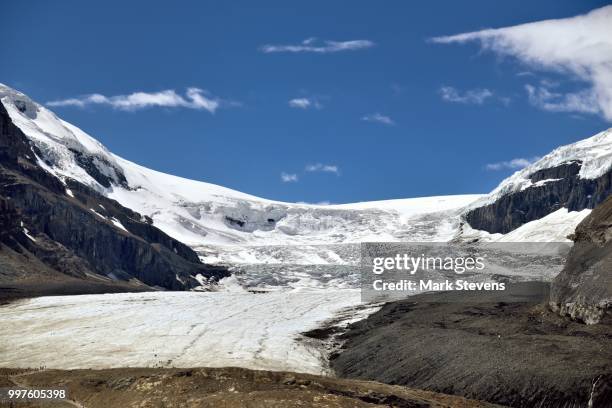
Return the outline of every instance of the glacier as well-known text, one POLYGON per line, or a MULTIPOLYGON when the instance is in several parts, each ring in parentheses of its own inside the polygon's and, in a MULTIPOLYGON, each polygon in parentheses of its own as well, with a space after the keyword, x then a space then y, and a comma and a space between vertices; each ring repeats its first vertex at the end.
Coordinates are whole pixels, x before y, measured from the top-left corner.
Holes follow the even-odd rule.
MULTIPOLYGON (((220 367, 237 366, 245 368, 292 371, 319 374, 328 373, 324 350, 310 346, 300 333, 315 328, 329 317, 354 308, 360 298, 357 290, 278 292, 263 295, 246 294, 239 292, 157 292, 45 297, 13 303, 0 307, 0 318, 3 328, 0 332, 0 367, 40 367, 69 369, 84 368, 138 367, 220 367)), ((346 324, 376 309, 352 312, 342 324, 346 324)))

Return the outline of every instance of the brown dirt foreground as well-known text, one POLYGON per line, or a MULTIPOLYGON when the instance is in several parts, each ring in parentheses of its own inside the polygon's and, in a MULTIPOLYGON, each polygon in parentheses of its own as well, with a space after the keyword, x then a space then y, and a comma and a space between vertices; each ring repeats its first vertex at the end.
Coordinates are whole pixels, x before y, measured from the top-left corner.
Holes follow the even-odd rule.
POLYGON ((4 407, 122 407, 209 407, 220 408, 247 407, 251 408, 326 407, 356 408, 361 407, 452 407, 471 408, 500 407, 495 405, 453 396, 366 381, 350 380, 285 372, 258 371, 238 368, 204 368, 182 369, 140 368, 121 368, 101 370, 55 370, 29 371, 10 369, 0 369, 0 387, 18 386, 35 388, 42 387, 66 387, 70 401, 52 403, 42 402, 0 403, 4 407))

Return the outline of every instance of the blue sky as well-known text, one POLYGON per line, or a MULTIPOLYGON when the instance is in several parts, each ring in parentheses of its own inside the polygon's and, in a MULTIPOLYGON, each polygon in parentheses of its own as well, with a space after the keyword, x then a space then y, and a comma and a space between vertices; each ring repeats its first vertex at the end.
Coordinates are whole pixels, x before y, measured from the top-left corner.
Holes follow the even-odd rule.
MULTIPOLYGON (((581 54, 580 67, 557 57, 542 40, 559 34, 543 24, 526 30, 528 43, 515 43, 514 31, 484 32, 478 30, 577 16, 605 6, 607 2, 550 0, 534 2, 518 1, 418 1, 211 2, 117 2, 40 1, 6 2, 2 5, 0 82, 21 90, 40 103, 50 103, 58 115, 93 135, 118 155, 160 171, 219 184, 256 195, 279 200, 335 203, 418 196, 488 192, 518 167, 560 145, 587 137, 611 126, 607 95, 595 92, 609 79, 609 66, 589 53, 581 54), (538 53, 529 58, 515 54, 521 46, 538 53), (433 38, 477 31, 473 36, 433 38)), ((573 24, 560 23, 561 39, 568 39, 564 49, 575 45, 573 24)))

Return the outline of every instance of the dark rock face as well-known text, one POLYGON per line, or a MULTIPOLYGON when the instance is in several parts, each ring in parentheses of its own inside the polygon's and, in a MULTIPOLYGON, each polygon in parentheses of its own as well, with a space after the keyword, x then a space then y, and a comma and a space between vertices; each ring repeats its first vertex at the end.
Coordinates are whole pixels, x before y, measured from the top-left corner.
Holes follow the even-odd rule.
POLYGON ((577 161, 572 161, 553 168, 544 169, 531 174, 530 179, 535 183, 546 180, 553 180, 538 186, 533 186, 524 190, 506 195, 498 199, 495 203, 474 209, 466 214, 465 218, 471 227, 493 233, 507 233, 528 222, 539 219, 559 209, 564 207, 571 211, 578 211, 588 208, 594 208, 612 194, 612 169, 597 179, 583 179, 578 176, 581 167, 581 163, 577 161))
MULTIPOLYGON (((35 270, 83 278, 96 274, 103 276, 111 275, 127 280, 135 278, 149 286, 157 286, 173 290, 184 290, 200 285, 194 277, 199 274, 214 281, 229 274, 226 269, 202 264, 194 251, 151 225, 150 220, 76 181, 67 181, 66 185, 40 167, 35 160, 38 151, 12 122, 3 106, 0 102, 0 264, 3 268, 0 277, 4 282, 24 278, 35 270), (72 196, 66 193, 68 188, 72 191, 72 196)), ((82 158, 78 161, 91 173, 95 167, 91 159, 82 158)), ((116 174, 118 184, 125 181, 123 174, 116 174)))
POLYGON ((530 180, 535 183, 545 180, 560 179, 572 178, 577 176, 581 168, 582 164, 580 161, 571 161, 555 167, 540 170, 535 172, 530 175, 530 180))
POLYGON ((12 202, 3 198, 0 198, 0 242, 1 242, 12 247, 18 247, 19 242, 15 239, 20 237, 18 212, 12 202))
POLYGON ((565 268, 555 279, 552 286, 550 298, 550 306, 555 311, 588 324, 594 324, 610 318, 612 306, 612 197, 610 197, 596 208, 579 224, 573 237, 575 243, 569 255, 565 268))

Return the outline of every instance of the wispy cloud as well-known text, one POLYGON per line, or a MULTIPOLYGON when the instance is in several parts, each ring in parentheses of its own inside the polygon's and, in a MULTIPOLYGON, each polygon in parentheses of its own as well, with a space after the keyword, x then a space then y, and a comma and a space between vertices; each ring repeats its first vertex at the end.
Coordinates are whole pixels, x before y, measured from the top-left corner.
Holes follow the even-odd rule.
POLYGON ((300 44, 280 45, 267 44, 260 47, 260 50, 265 53, 278 53, 282 52, 297 53, 306 52, 326 54, 327 53, 334 53, 344 51, 352 51, 374 47, 375 43, 369 40, 330 41, 319 42, 315 37, 304 40, 300 44))
POLYGON ((391 89, 395 95, 399 95, 403 93, 404 92, 404 88, 403 86, 399 84, 394 82, 390 86, 391 89))
POLYGON ((449 86, 444 86, 439 89, 439 93, 443 100, 450 102, 456 103, 471 104, 483 104, 487 98, 493 97, 493 92, 488 89, 484 88, 480 89, 473 89, 462 92, 453 87, 449 86))
POLYGON ((497 171, 505 169, 521 169, 530 165, 540 159, 540 157, 534 157, 529 159, 527 158, 516 158, 508 161, 504 161, 500 162, 487 164, 485 167, 486 170, 497 171))
POLYGON ((281 181, 286 183, 293 182, 297 182, 299 179, 297 174, 292 173, 288 173, 282 172, 281 175, 281 181))
POLYGON ((388 126, 392 126, 395 125, 395 121, 391 118, 389 116, 383 115, 379 113, 372 113, 374 114, 370 114, 364 115, 361 119, 361 120, 371 122, 380 123, 388 126))
POLYGON ((564 93, 556 92, 545 84, 538 86, 527 84, 525 87, 529 101, 532 105, 541 109, 553 112, 575 112, 595 114, 600 112, 595 95, 589 89, 571 93, 564 93))
MULTIPOLYGON (((562 107, 561 111, 571 111, 598 113, 608 120, 612 122, 612 6, 606 6, 582 15, 562 19, 546 20, 497 29, 491 29, 433 38, 433 42, 446 44, 455 43, 479 42, 482 48, 498 54, 514 57, 530 68, 565 73, 589 83, 589 87, 582 92, 554 97, 562 107)), ((541 100, 537 94, 539 90, 534 89, 534 95, 541 100)), ((548 106, 540 103, 536 106, 548 106)), ((543 99, 550 98, 544 94, 543 99)))
POLYGON ((308 172, 324 172, 333 173, 337 175, 341 174, 340 173, 340 169, 337 165, 333 165, 318 163, 315 164, 310 164, 305 167, 305 171, 308 172))
POLYGON ((315 98, 309 98, 303 97, 301 98, 297 98, 291 99, 288 103, 289 106, 293 108, 304 109, 314 108, 319 109, 323 107, 321 103, 315 98))
POLYGON ((103 105, 110 106, 118 110, 131 111, 139 110, 152 107, 176 107, 203 110, 213 113, 224 104, 230 105, 235 104, 223 101, 213 96, 205 90, 198 88, 192 87, 187 89, 185 96, 180 95, 174 90, 167 90, 156 92, 137 92, 125 95, 107 96, 100 94, 91 94, 78 97, 51 101, 46 105, 54 107, 63 106, 71 106, 82 108, 91 105, 103 105))

